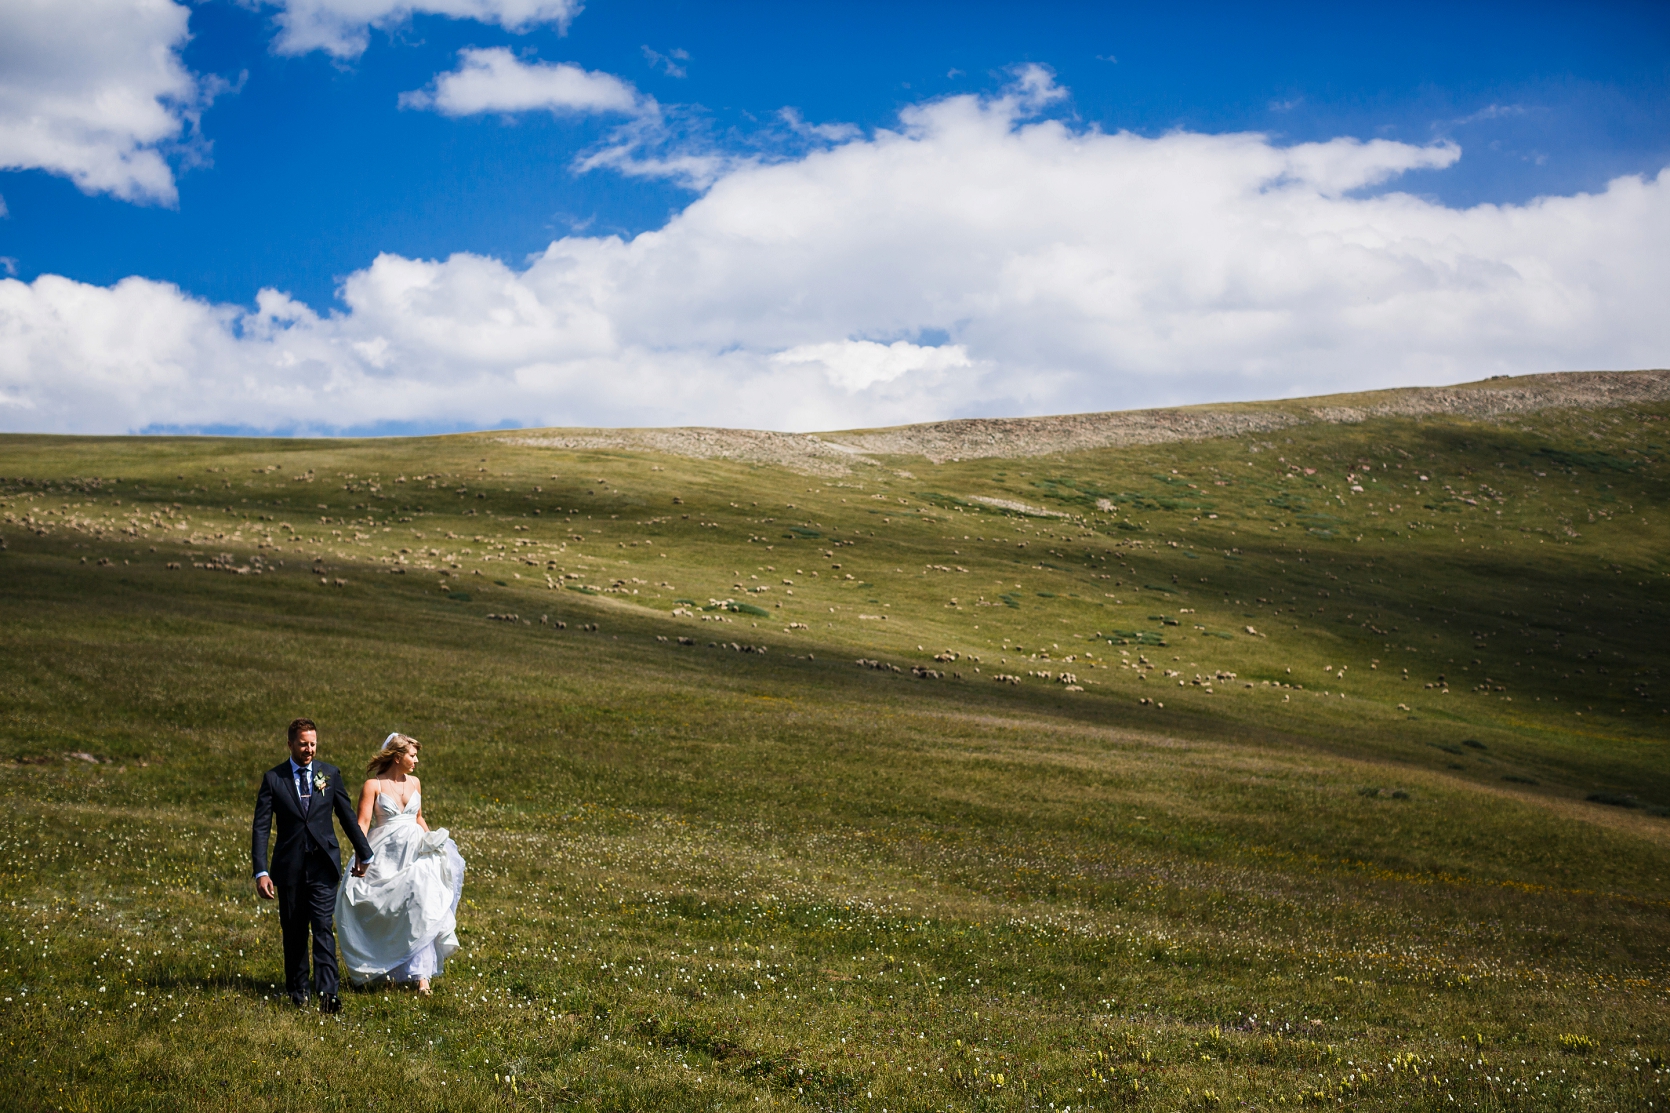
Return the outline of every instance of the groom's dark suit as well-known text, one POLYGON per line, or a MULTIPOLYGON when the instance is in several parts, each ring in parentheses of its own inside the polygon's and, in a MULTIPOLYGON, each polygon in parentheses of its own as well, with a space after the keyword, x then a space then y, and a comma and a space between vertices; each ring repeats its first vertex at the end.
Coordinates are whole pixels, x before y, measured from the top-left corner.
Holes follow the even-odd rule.
POLYGON ((304 801, 298 791, 292 761, 288 759, 264 774, 257 797, 253 823, 252 858, 255 874, 269 873, 276 887, 283 938, 287 990, 293 999, 303 1000, 308 992, 308 937, 311 928, 315 990, 323 999, 337 995, 339 986, 333 919, 336 891, 341 875, 340 852, 331 817, 339 818, 361 862, 370 860, 372 853, 337 767, 315 760, 310 765, 311 800, 304 801), (269 871, 267 845, 274 815, 277 819, 277 839, 269 871), (325 784, 320 788, 316 779, 323 776, 325 784))

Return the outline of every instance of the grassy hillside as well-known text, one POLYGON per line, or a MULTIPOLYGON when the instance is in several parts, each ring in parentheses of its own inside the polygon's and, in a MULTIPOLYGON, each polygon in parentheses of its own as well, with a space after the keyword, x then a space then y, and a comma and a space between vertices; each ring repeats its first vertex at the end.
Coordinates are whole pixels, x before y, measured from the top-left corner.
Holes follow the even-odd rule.
POLYGON ((1506 420, 1398 416, 1155 445, 1007 458, 872 457, 826 473, 640 451, 535 447, 503 434, 374 441, 0 437, 0 759, 0 1088, 21 1108, 1165 1109, 1348 1103, 1365 1108, 1663 1108, 1670 1048, 1670 724, 1665 404, 1523 413, 1506 420), (247 826, 258 772, 283 758, 282 725, 299 713, 321 721, 324 758, 355 770, 389 729, 423 739, 426 814, 452 830, 469 862, 460 952, 428 1002, 403 993, 356 993, 332 1020, 279 1005, 278 923, 248 883, 247 826))

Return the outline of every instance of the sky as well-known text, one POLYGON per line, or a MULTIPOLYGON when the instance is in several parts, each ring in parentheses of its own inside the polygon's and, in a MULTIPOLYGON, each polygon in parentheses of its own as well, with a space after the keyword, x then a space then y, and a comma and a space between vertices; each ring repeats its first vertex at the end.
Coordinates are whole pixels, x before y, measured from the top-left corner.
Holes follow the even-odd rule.
POLYGON ((502 427, 701 424, 811 431, 953 418, 1095 411, 1469 381, 1496 374, 1670 366, 1670 7, 1663 4, 1327 4, 633 3, 587 0, 0 0, 0 431, 394 434, 502 427))

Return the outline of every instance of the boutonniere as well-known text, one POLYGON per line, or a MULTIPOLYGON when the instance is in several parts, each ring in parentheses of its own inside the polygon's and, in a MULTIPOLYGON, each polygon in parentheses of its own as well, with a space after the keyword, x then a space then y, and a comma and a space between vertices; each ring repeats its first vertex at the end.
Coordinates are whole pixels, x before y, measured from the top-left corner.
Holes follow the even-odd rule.
POLYGON ((323 791, 328 787, 328 778, 321 772, 314 774, 313 781, 316 790, 323 791))

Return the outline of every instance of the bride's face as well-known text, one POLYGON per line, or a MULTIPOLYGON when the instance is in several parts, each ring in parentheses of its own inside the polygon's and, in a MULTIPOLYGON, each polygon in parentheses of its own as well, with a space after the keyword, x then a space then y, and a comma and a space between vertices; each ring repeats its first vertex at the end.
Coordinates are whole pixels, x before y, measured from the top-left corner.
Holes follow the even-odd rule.
POLYGON ((411 774, 415 769, 419 761, 418 756, 408 750, 404 750, 399 753, 398 760, 398 766, 404 774, 411 774))

